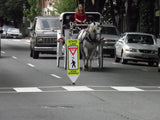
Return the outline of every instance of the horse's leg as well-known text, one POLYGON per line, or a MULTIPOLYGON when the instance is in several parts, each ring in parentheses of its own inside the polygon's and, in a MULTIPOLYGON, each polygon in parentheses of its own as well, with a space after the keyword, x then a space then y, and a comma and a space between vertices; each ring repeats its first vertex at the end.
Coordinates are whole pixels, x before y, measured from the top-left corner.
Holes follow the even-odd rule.
POLYGON ((85 54, 83 48, 83 44, 80 44, 81 56, 82 54, 83 65, 82 70, 85 71, 85 54))
POLYGON ((93 56, 95 55, 96 49, 97 48, 93 49, 90 55, 89 61, 90 59, 89 71, 92 71, 92 64, 93 56))
POLYGON ((88 44, 86 40, 84 40, 83 45, 84 54, 86 61, 85 60, 86 64, 85 62, 85 68, 88 69, 88 63, 89 55, 88 50, 87 46, 88 48, 87 44, 88 44))

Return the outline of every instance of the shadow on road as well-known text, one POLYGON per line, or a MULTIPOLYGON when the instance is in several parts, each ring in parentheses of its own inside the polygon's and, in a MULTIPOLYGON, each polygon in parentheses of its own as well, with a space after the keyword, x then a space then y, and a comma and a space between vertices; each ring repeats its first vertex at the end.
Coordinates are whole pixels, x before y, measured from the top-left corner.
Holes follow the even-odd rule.
POLYGON ((56 59, 56 57, 39 57, 39 59, 56 59))
POLYGON ((11 56, 0 56, 0 59, 6 59, 13 58, 11 56))

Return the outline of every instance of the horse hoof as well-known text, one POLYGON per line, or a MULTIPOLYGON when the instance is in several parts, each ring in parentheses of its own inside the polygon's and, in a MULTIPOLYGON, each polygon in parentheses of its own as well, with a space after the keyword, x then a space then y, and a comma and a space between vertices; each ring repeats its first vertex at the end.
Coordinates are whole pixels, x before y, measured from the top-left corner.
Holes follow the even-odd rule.
POLYGON ((84 68, 81 70, 85 71, 88 69, 84 68))
POLYGON ((92 68, 90 68, 87 70, 91 72, 92 70, 92 68))

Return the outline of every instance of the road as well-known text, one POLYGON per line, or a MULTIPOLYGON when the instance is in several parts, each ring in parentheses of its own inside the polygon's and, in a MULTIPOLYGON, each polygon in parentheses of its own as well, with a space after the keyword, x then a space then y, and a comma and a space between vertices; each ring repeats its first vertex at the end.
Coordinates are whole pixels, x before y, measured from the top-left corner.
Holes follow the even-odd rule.
POLYGON ((36 60, 29 57, 29 40, 21 39, 2 39, 2 56, 0 59, 0 119, 3 120, 98 120, 156 120, 160 119, 159 110, 160 112, 160 75, 157 71, 157 67, 150 67, 143 63, 130 63, 126 65, 114 63, 113 58, 105 57, 104 60, 104 68, 101 72, 97 68, 95 60, 94 62, 94 67, 92 72, 82 71, 80 76, 76 82, 76 86, 72 86, 70 81, 67 76, 67 72, 63 68, 63 63, 58 69, 56 66, 56 57, 52 55, 40 55, 40 59, 36 60))

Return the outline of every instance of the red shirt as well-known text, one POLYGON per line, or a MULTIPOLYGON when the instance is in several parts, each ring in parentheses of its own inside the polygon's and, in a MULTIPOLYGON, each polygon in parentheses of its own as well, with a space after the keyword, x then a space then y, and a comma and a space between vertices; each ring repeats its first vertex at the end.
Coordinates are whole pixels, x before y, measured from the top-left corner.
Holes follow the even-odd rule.
MULTIPOLYGON (((76 12, 74 18, 75 16, 75 21, 77 19, 81 21, 85 21, 83 20, 87 19, 87 17, 84 13, 80 14, 77 13, 79 12, 76 12)), ((83 24, 76 21, 74 22, 77 24, 83 24)))

